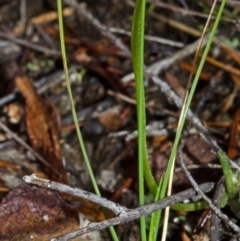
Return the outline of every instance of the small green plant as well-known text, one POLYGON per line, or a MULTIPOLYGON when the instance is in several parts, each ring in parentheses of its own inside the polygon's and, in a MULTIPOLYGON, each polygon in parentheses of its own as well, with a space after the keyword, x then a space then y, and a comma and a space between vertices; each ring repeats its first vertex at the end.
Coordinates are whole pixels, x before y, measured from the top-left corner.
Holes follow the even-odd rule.
MULTIPOLYGON (((223 171, 226 189, 226 191, 223 196, 221 203, 221 207, 223 208, 228 203, 234 215, 238 218, 240 218, 240 204, 239 200, 240 188, 239 184, 240 178, 240 171, 235 169, 232 169, 229 163, 229 159, 223 151, 219 151, 218 153, 218 157, 223 171)), ((174 204, 174 205, 170 207, 175 210, 191 211, 195 211, 204 209, 208 207, 208 203, 204 201, 200 201, 200 202, 185 204, 180 203, 174 204)))
MULTIPOLYGON (((189 88, 187 92, 181 113, 176 135, 165 175, 160 180, 157 190, 156 191, 155 182, 150 169, 148 162, 146 142, 145 123, 146 123, 145 114, 144 91, 144 63, 143 59, 144 49, 144 26, 146 2, 145 0, 137 0, 134 11, 132 26, 132 41, 131 41, 133 60, 133 67, 135 76, 138 120, 138 134, 139 162, 139 203, 144 205, 144 191, 143 182, 145 177, 147 183, 150 190, 155 196, 155 201, 156 201, 165 197, 169 181, 170 175, 173 169, 176 154, 187 114, 189 108, 202 70, 216 31, 219 22, 226 2, 226 0, 223 0, 220 7, 210 35, 209 40, 205 49, 196 74, 192 84, 189 81, 189 88)), ((161 217, 161 211, 152 214, 150 227, 149 238, 150 241, 154 241, 157 239, 158 229, 161 217)), ((144 217, 141 220, 141 226, 142 240, 146 240, 146 230, 142 230, 146 228, 144 217)), ((209 22, 207 22, 207 26, 209 22)))
MULTIPOLYGON (((223 0, 219 9, 217 17, 212 29, 208 44, 205 49, 195 77, 190 89, 189 93, 186 97, 182 111, 175 139, 167 168, 166 173, 160 180, 159 184, 157 185, 152 174, 148 159, 146 136, 145 98, 144 95, 144 31, 146 0, 137 0, 136 3, 133 16, 132 29, 132 35, 131 44, 133 60, 133 68, 135 76, 137 106, 138 140, 138 163, 139 185, 139 204, 142 205, 145 203, 144 179, 146 182, 149 189, 155 196, 155 201, 156 201, 165 197, 169 181, 170 174, 173 167, 178 146, 188 110, 192 100, 198 81, 201 72, 215 34, 226 0, 223 0)), ((59 23, 61 46, 64 68, 66 76, 67 85, 72 111, 74 121, 80 145, 88 172, 96 194, 100 196, 100 192, 96 182, 84 144, 84 142, 79 128, 70 84, 65 46, 64 41, 64 32, 62 16, 62 0, 57 0, 58 4, 59 23)), ((230 207, 238 218, 240 218, 240 206, 238 200, 239 192, 238 179, 239 173, 232 170, 229 165, 228 159, 222 151, 218 153, 226 181, 226 191, 228 198, 230 207)), ((151 219, 149 236, 148 240, 153 241, 157 239, 159 225, 161 217, 161 210, 152 214, 151 219)), ((196 203, 190 207, 190 205, 182 204, 176 204, 175 208, 179 207, 182 209, 195 210, 202 207, 203 203, 196 203)), ((145 217, 140 218, 141 230, 141 236, 143 241, 147 241, 146 228, 146 222, 145 217)), ((118 238, 113 228, 110 228, 113 240, 117 241, 118 238)))
POLYGON ((228 202, 231 209, 234 215, 238 218, 240 218, 240 207, 239 196, 240 192, 239 188, 240 174, 239 170, 234 170, 230 167, 229 160, 225 153, 223 151, 219 151, 218 154, 219 159, 221 164, 225 179, 226 187, 226 193, 228 198, 228 202))

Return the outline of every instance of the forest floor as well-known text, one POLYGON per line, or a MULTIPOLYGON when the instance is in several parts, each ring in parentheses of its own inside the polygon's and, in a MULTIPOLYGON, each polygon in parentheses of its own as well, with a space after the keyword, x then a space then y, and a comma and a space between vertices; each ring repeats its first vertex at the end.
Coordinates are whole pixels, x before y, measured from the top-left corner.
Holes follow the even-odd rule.
MULTIPOLYGON (((78 198, 24 183, 23 176, 34 173, 38 176, 93 192, 93 188, 89 178, 79 145, 73 121, 63 68, 60 46, 56 2, 51 0, 22 1, 18 0, 6 1, 0 0, 0 71, 1 75, 0 92, 0 240, 48 240, 87 225, 89 221, 103 221, 103 214, 99 206, 78 198)), ((64 10, 65 37, 72 90, 79 123, 92 167, 102 194, 106 198, 129 208, 138 207, 137 121, 135 91, 130 50, 130 33, 134 2, 130 0, 118 1, 114 0, 84 1, 73 1, 65 1, 64 10)), ((239 41, 240 27, 240 2, 228 0, 214 42, 200 78, 192 104, 191 109, 207 130, 207 137, 221 147, 233 161, 237 161, 239 157, 240 133, 240 45, 239 41)), ((146 23, 145 64, 148 71, 156 75, 171 87, 172 92, 183 99, 197 44, 213 1, 172 0, 158 1, 151 0, 147 2, 146 23)), ((147 141, 150 163, 156 182, 164 174, 175 136, 180 110, 171 98, 161 87, 150 78, 146 78, 145 85, 147 124, 147 141)), ((183 134, 184 146, 183 151, 184 161, 197 183, 218 182, 223 174, 215 151, 189 118, 183 134)), ((201 221, 204 211, 190 212, 171 211, 169 223, 168 240, 209 240, 209 220, 201 221)), ((121 240, 140 240, 139 220, 129 224, 118 226, 116 230, 121 240)), ((177 193, 191 187, 177 157, 173 183, 173 193, 177 193)), ((76 238, 73 240, 110 240, 109 232, 105 231, 91 233, 85 238, 76 238)), ((221 236, 222 240, 229 240, 233 237, 228 232, 228 228, 220 223, 221 236)), ((224 210, 231 220, 239 222, 231 212, 227 206, 224 210)), ((154 198, 146 187, 146 199, 152 203, 154 198)), ((221 5, 219 0, 216 7, 216 13, 221 5)), ((211 32, 212 22, 207 30, 211 32)))

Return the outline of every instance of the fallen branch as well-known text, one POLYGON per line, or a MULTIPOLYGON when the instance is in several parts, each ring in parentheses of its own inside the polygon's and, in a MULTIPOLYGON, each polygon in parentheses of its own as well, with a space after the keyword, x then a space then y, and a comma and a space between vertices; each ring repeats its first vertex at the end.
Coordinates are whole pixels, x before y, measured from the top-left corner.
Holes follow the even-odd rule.
POLYGON ((50 180, 39 178, 33 174, 30 176, 24 176, 23 178, 25 182, 35 184, 44 187, 50 188, 56 190, 76 196, 81 197, 93 202, 101 205, 113 211, 117 216, 117 217, 100 222, 96 222, 90 223, 85 227, 71 233, 56 238, 52 238, 51 241, 65 241, 71 239, 75 237, 80 236, 93 231, 100 230, 104 229, 108 227, 126 223, 150 214, 154 212, 165 208, 172 205, 193 197, 198 194, 199 190, 202 192, 208 192, 212 190, 215 184, 211 183, 206 183, 198 186, 198 191, 193 189, 189 189, 161 200, 157 202, 149 204, 133 209, 129 209, 123 206, 121 206, 104 198, 102 198, 96 195, 77 188, 73 188, 69 186, 55 182, 50 180))

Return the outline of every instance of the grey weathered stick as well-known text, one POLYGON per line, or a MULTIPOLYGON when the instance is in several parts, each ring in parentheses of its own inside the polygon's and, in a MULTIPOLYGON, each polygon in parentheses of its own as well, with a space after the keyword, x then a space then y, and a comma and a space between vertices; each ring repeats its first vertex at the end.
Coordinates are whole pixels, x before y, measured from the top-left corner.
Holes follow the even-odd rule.
MULTIPOLYGON (((87 226, 81 229, 63 236, 51 239, 51 241, 64 241, 68 240, 77 236, 83 235, 90 232, 98 230, 101 230, 110 226, 114 226, 120 224, 121 224, 132 221, 141 217, 141 216, 145 216, 150 214, 158 210, 163 209, 174 204, 185 200, 186 199, 190 198, 198 194, 195 190, 191 189, 188 190, 166 198, 158 202, 139 207, 135 209, 129 209, 118 216, 118 217, 107 220, 97 223, 91 223, 87 226)), ((203 188, 204 191, 209 191, 209 187, 211 189, 214 185, 209 183, 210 184, 202 184, 204 185, 199 188, 203 188)))
MULTIPOLYGON (((87 226, 81 229, 71 233, 65 235, 60 237, 51 239, 51 241, 64 241, 96 230, 100 230, 108 227, 117 225, 132 221, 139 218, 150 214, 156 211, 172 205, 176 203, 181 202, 198 194, 194 189, 190 189, 179 193, 161 200, 157 202, 142 206, 135 209, 127 209, 126 207, 120 206, 104 198, 99 197, 94 194, 85 191, 80 189, 70 187, 59 183, 44 179, 39 178, 34 174, 30 176, 26 176, 23 178, 25 182, 35 184, 41 186, 47 187, 56 190, 77 196, 82 197, 108 208, 112 210, 113 212, 118 213, 117 217, 111 219, 96 223, 91 223, 87 226)), ((200 190, 203 192, 207 192, 211 191, 214 186, 214 183, 207 183, 199 186, 200 190)))
POLYGON ((25 40, 18 38, 12 36, 8 34, 1 31, 0 32, 0 37, 8 40, 14 43, 21 45, 39 52, 41 52, 47 55, 56 56, 60 56, 61 54, 61 52, 60 51, 47 48, 44 47, 40 45, 35 44, 25 40))
MULTIPOLYGON (((218 216, 213 212, 211 216, 211 223, 210 236, 210 240, 219 240, 220 226, 220 220, 218 216)), ((214 192, 213 203, 217 208, 219 208, 221 207, 221 203, 225 190, 224 183, 224 179, 223 178, 218 182, 215 193, 214 192)))
POLYGON ((79 197, 84 198, 90 201, 98 204, 111 210, 117 215, 121 213, 126 211, 126 208, 119 205, 104 198, 98 196, 92 193, 73 187, 71 187, 67 185, 59 183, 49 180, 41 178, 39 178, 34 174, 30 175, 32 176, 24 176, 23 178, 25 182, 35 184, 40 186, 49 188, 65 193, 79 197))
POLYGON ((219 210, 212 202, 202 191, 199 187, 201 186, 199 185, 198 185, 190 173, 187 169, 183 160, 182 150, 182 146, 179 151, 179 154, 181 166, 187 177, 191 183, 194 188, 202 197, 209 205, 209 206, 216 215, 221 219, 228 225, 237 233, 240 234, 240 227, 238 226, 227 217, 227 215, 226 215, 219 210))
MULTIPOLYGON (((184 47, 184 44, 181 42, 173 41, 169 39, 165 39, 160 37, 150 36, 151 35, 146 35, 145 34, 144 39, 147 40, 160 43, 162 44, 178 47, 184 47)), ((124 34, 130 36, 131 36, 131 32, 129 31, 124 30, 126 29, 121 29, 112 27, 108 29, 110 30, 108 31, 124 34)))

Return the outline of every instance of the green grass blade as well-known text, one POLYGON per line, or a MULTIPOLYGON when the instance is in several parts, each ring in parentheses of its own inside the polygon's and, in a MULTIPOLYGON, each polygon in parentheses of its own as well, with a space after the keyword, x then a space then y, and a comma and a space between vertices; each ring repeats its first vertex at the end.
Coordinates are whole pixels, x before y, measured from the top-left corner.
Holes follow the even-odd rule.
MULTIPOLYGON (((138 140, 138 164, 139 186, 139 201, 140 205, 144 205, 144 176, 150 190, 155 194, 157 189, 157 186, 151 172, 150 166, 148 161, 148 157, 146 139, 146 126, 145 107, 144 84, 144 38, 145 16, 146 0, 137 0, 135 7, 133 16, 131 46, 133 62, 133 70, 135 75, 136 91, 137 106, 138 140)), ((145 217, 140 218, 141 230, 141 236, 143 241, 147 240, 146 239, 146 224, 145 217)))
MULTIPOLYGON (((76 114, 71 87, 68 69, 66 51, 65 47, 64 34, 63 16, 62 11, 62 0, 57 0, 58 10, 59 29, 60 33, 60 38, 61 50, 63 61, 63 63, 66 79, 67 88, 71 106, 72 114, 77 134, 80 146, 88 173, 90 177, 94 190, 97 195, 101 196, 101 194, 94 176, 88 156, 86 150, 84 143, 78 123, 78 119, 76 114)), ((118 241, 118 238, 116 233, 113 227, 110 227, 110 232, 114 241, 118 241)))
MULTIPOLYGON (((133 59, 133 68, 135 76, 136 90, 137 107, 138 125, 138 141, 139 159, 139 163, 140 173, 144 173, 145 178, 149 188, 151 192, 155 194, 157 190, 157 186, 155 181, 152 175, 150 167, 148 160, 147 148, 146 143, 146 132, 145 128, 146 126, 145 107, 144 84, 144 32, 145 10, 145 0, 137 0, 134 11, 132 27, 132 32, 131 47, 133 59)), ((141 183, 143 183, 143 178, 141 178, 141 183)))
POLYGON ((225 179, 227 192, 229 199, 235 198, 239 191, 237 176, 233 171, 230 165, 229 160, 225 153, 223 151, 219 151, 218 154, 219 159, 221 164, 225 179))
MULTIPOLYGON (((207 44, 205 49, 201 60, 196 74, 188 97, 182 111, 182 117, 179 121, 178 129, 176 135, 171 153, 168 166, 165 175, 161 189, 160 196, 159 194, 159 199, 161 199, 165 197, 167 189, 168 183, 169 178, 171 170, 176 154, 178 146, 181 136, 183 128, 186 118, 187 112, 190 106, 197 84, 207 56, 214 37, 218 25, 226 2, 226 0, 223 0, 220 7, 218 14, 215 21, 207 44)), ((157 231, 159 226, 160 220, 160 215, 158 215, 157 218, 156 223, 155 221, 156 226, 150 228, 149 240, 151 241, 155 241, 157 237, 157 231)))
MULTIPOLYGON (((155 212, 151 215, 150 228, 149 236, 148 240, 154 240, 157 235, 158 231, 157 230, 159 225, 158 224, 158 220, 162 219, 161 218, 162 210, 158 210, 160 211, 155 212)), ((159 183, 156 195, 155 196, 155 200, 154 200, 155 202, 159 200, 160 192, 161 191, 164 178, 164 176, 162 176, 159 182, 159 183)))
POLYGON ((239 192, 239 171, 233 171, 230 165, 229 160, 227 156, 223 151, 219 151, 218 154, 219 159, 222 167, 225 179, 226 185, 226 190, 228 198, 228 202, 231 209, 235 216, 239 218, 240 220, 240 211, 239 192))
MULTIPOLYGON (((139 204, 142 205, 144 204, 144 166, 143 159, 145 159, 146 153, 146 144, 144 134, 142 130, 145 129, 145 105, 143 97, 144 96, 143 79, 144 78, 143 73, 143 68, 144 62, 143 60, 144 44, 143 40, 144 36, 144 29, 145 1, 137 0, 135 7, 133 16, 132 29, 131 48, 132 52, 133 64, 133 70, 135 75, 136 91, 137 106, 138 138, 138 170, 139 192, 139 204)), ((141 235, 141 240, 146 241, 146 221, 145 217, 141 217, 140 219, 141 235)))

